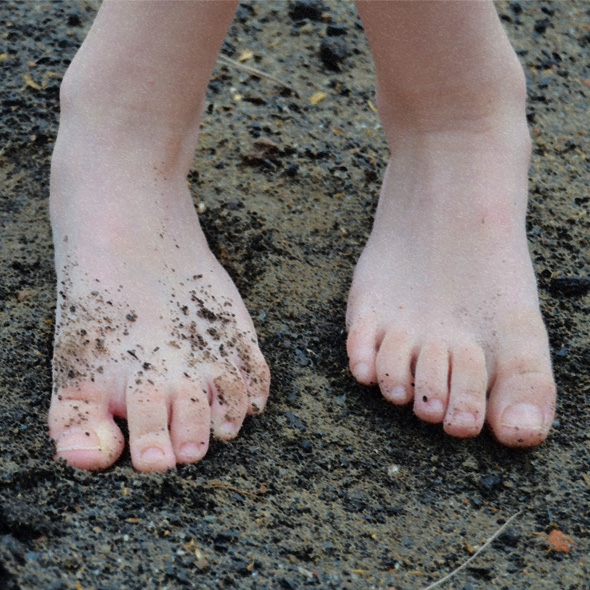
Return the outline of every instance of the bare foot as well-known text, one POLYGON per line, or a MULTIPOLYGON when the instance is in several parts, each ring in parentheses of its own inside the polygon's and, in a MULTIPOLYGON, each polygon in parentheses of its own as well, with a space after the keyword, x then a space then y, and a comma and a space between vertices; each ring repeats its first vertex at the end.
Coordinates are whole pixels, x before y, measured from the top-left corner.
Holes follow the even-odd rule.
POLYGON ((538 306, 537 291, 525 235, 526 181, 529 145, 522 133, 514 133, 513 150, 506 146, 507 135, 496 130, 480 133, 464 131, 433 133, 406 139, 394 153, 386 173, 373 231, 358 264, 350 294, 348 311, 350 367, 358 382, 379 385, 384 396, 395 405, 413 402, 415 414, 426 422, 443 423, 446 432, 459 438, 478 435, 486 419, 499 441, 509 446, 534 446, 545 440, 553 419, 555 394, 547 337, 538 306))
POLYGON ((415 414, 425 421, 443 424, 446 432, 457 437, 477 436, 486 420, 500 442, 509 446, 534 446, 545 440, 554 416, 555 394, 547 336, 539 310, 535 278, 527 246, 525 223, 530 145, 525 113, 526 86, 523 72, 491 2, 385 2, 357 1, 376 63, 379 113, 391 150, 372 233, 357 266, 350 294, 347 316, 349 330, 348 349, 351 370, 360 383, 379 384, 385 398, 398 405, 413 401, 415 414))
POLYGON ((201 459, 207 451, 210 431, 222 440, 235 437, 246 415, 263 411, 269 390, 269 371, 259 349, 252 321, 232 281, 210 252, 196 216, 185 178, 192 162, 206 87, 219 47, 232 18, 235 2, 146 3, 114 2, 105 1, 86 40, 63 80, 60 129, 52 161, 51 210, 58 280, 58 297, 54 362, 54 389, 49 416, 50 436, 56 441, 57 457, 80 469, 100 469, 110 466, 121 453, 125 443, 113 416, 127 418, 132 463, 140 471, 162 470, 201 459))
POLYGON ((162 470, 201 459, 207 451, 210 427, 217 438, 228 439, 235 437, 246 414, 258 413, 264 408, 269 388, 269 371, 259 350, 252 322, 231 280, 211 254, 199 226, 186 185, 163 176, 158 170, 126 170, 128 182, 122 180, 115 162, 97 163, 93 172, 86 170, 80 161, 73 165, 84 182, 75 187, 56 157, 52 185, 52 214, 54 218, 59 297, 58 301, 54 363, 55 388, 49 417, 50 433, 57 446, 57 455, 76 467, 88 469, 106 468, 119 457, 125 442, 112 416, 119 416, 128 420, 131 456, 134 466, 141 471, 162 470), (143 179, 137 186, 133 178, 143 179))

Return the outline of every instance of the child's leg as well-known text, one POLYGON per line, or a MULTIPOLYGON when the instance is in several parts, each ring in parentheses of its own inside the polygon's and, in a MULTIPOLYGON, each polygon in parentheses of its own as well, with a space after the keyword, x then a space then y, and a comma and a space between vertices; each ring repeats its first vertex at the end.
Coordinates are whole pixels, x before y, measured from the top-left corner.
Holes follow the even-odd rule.
POLYGON ((51 201, 59 291, 54 362, 55 384, 49 419, 51 436, 57 441, 57 455, 76 467, 93 469, 111 465, 123 450, 123 438, 112 415, 128 419, 131 456, 137 470, 162 470, 201 459, 207 449, 210 427, 216 436, 227 439, 235 437, 246 414, 262 411, 268 392, 268 369, 257 345, 253 324, 234 285, 208 249, 187 188, 186 176, 193 158, 207 84, 221 44, 232 19, 237 1, 161 1, 139 2, 105 0, 90 33, 68 71, 62 87, 62 116, 52 164, 51 201))
POLYGON ((352 373, 362 384, 378 383, 386 399, 401 405, 413 399, 415 413, 425 421, 442 422, 447 433, 463 438, 478 434, 486 418, 499 441, 510 446, 532 446, 545 439, 553 419, 555 394, 546 332, 539 312, 535 280, 524 233, 530 141, 525 118, 525 81, 522 71, 490 1, 370 1, 356 2, 376 61, 379 113, 393 154, 387 169, 372 234, 358 264, 349 299, 348 317, 349 333, 348 348, 352 373))

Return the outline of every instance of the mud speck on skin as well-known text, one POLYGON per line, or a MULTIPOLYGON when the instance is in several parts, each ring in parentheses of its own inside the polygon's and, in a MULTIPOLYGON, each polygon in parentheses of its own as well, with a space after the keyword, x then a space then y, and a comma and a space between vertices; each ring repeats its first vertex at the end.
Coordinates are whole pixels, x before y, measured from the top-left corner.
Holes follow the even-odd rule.
MULTIPOLYGON (((1 3, 3 36, 0 117, 0 213, 2 220, 0 311, 2 324, 0 354, 0 587, 9 589, 74 588, 154 589, 159 588, 422 588, 458 566, 515 511, 523 513, 480 557, 454 579, 453 588, 585 588, 589 577, 590 532, 589 337, 589 295, 563 288, 569 278, 589 277, 589 185, 587 105, 589 94, 587 2, 499 2, 499 13, 524 66, 529 88, 528 114, 534 145, 528 227, 560 392, 556 425, 547 443, 534 452, 518 453, 500 448, 487 433, 470 441, 456 441, 415 419, 410 409, 397 409, 384 402, 376 391, 355 385, 346 369, 344 322, 345 297, 355 261, 368 234, 387 148, 369 101, 374 101, 371 58, 352 2, 328 2, 320 20, 293 21, 287 2, 244 1, 223 49, 231 58, 245 48, 254 51, 255 66, 294 85, 300 96, 219 63, 210 86, 201 140, 190 180, 209 241, 245 296, 273 374, 271 398, 265 413, 247 421, 239 438, 229 444, 214 442, 204 462, 165 474, 137 474, 125 454, 114 468, 99 474, 80 473, 52 460, 53 448, 46 436, 55 299, 51 239, 47 210, 49 163, 58 117, 59 80, 94 17, 95 1, 1 3), (335 72, 326 68, 320 57, 320 43, 329 25, 344 27, 350 53, 335 72), (281 146, 280 155, 252 167, 243 162, 259 137, 281 146), (574 540, 570 553, 548 552, 547 534, 556 528, 574 540), (327 98, 313 107, 308 98, 321 90, 327 98), (28 75, 42 90, 25 85, 28 75), (233 101, 232 86, 244 99, 233 101)), ((134 324, 113 306, 110 325, 132 333, 134 324)), ((181 346, 190 319, 178 311, 186 328, 161 346, 181 346)), ((80 303, 65 300, 82 319, 80 303)), ((96 373, 105 364, 92 356, 96 373)))

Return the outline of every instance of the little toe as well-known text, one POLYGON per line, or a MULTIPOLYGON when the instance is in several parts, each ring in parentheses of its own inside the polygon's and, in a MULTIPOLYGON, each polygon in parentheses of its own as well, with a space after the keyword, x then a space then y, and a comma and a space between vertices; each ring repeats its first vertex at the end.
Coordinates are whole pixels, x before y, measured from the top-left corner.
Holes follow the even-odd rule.
POLYGON ((447 408, 449 392, 449 353, 447 344, 442 341, 428 341, 423 346, 419 354, 415 371, 415 388, 414 411, 419 418, 429 423, 439 423, 443 421, 447 408))
POLYGON ((377 334, 373 322, 364 322, 359 319, 352 326, 347 339, 347 351, 349 359, 349 365, 351 373, 358 382, 364 385, 375 385, 377 382, 376 361, 377 349, 377 334))
POLYGON ((195 384, 195 387, 187 387, 178 393, 172 404, 172 414, 170 422, 170 435, 177 463, 195 463, 204 457, 208 449, 210 432, 210 410, 207 390, 195 384))
POLYGON ((266 362, 261 352, 257 349, 248 355, 248 362, 238 363, 242 377, 247 387, 248 408, 246 413, 253 415, 263 412, 266 406, 270 388, 270 371, 266 362))
POLYGON ((118 459, 124 448, 124 438, 104 403, 102 393, 97 389, 90 387, 71 391, 66 390, 53 395, 49 415, 49 434, 56 444, 55 459, 63 459, 71 466, 79 469, 94 470, 106 469, 118 459))
POLYGON ((142 386, 127 393, 127 417, 128 423, 130 452, 133 465, 139 471, 147 472, 156 471, 165 471, 175 466, 176 460, 171 441, 168 426, 169 418, 168 399, 163 390, 153 386, 149 388, 142 386))
POLYGON ((218 438, 224 440, 230 440, 236 437, 239 431, 248 410, 248 404, 247 387, 240 373, 234 365, 229 362, 222 367, 223 372, 213 379, 210 386, 211 394, 211 428, 214 435, 218 438))
POLYGON ((380 347, 376 362, 376 366, 379 386, 384 397, 389 401, 397 405, 402 405, 411 401, 414 396, 414 386, 412 373, 413 341, 407 333, 392 331, 386 334, 380 347))
POLYGON ((554 418, 556 390, 554 381, 551 373, 535 371, 516 374, 502 379, 501 372, 498 377, 490 395, 488 414, 488 422, 495 436, 500 443, 512 447, 534 447, 543 442, 547 436, 554 418))
POLYGON ((487 372, 485 358, 483 351, 480 346, 467 344, 456 347, 451 354, 451 379, 449 401, 447 410, 444 420, 444 429, 448 434, 461 438, 475 437, 481 430, 485 421, 487 382, 487 372))

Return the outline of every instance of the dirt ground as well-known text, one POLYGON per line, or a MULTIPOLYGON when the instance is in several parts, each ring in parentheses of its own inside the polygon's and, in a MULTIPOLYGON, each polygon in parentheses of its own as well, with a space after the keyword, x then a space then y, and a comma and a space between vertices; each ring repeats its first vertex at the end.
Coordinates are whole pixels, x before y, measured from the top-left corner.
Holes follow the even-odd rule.
POLYGON ((352 1, 326 1, 321 15, 296 13, 293 2, 244 1, 222 51, 234 59, 253 54, 245 63, 291 84, 293 91, 220 62, 210 86, 201 139, 190 180, 210 244, 243 292, 274 375, 270 403, 264 415, 248 420, 239 438, 230 444, 215 442, 204 461, 164 474, 137 474, 126 453, 113 468, 98 474, 79 472, 52 461, 53 447, 46 434, 55 297, 51 238, 47 203, 50 156, 58 125, 58 93, 61 77, 93 19, 98 2, 13 2, 0 2, 0 215, 2 230, 0 236, 0 589, 88 590, 202 588, 425 588, 465 562, 509 517, 519 514, 498 538, 444 586, 459 589, 589 588, 590 581, 590 485, 589 326, 589 187, 590 5, 586 0, 498 2, 499 13, 524 66, 529 84, 529 115, 534 143, 528 228, 544 314, 548 325, 559 392, 558 415, 549 441, 532 453, 501 449, 488 433, 467 441, 452 440, 438 427, 419 423, 410 409, 388 405, 376 390, 356 385, 347 370, 344 324, 345 300, 354 265, 369 232, 387 149, 374 107, 372 59, 352 1), (559 544, 559 532, 570 538, 559 544))

